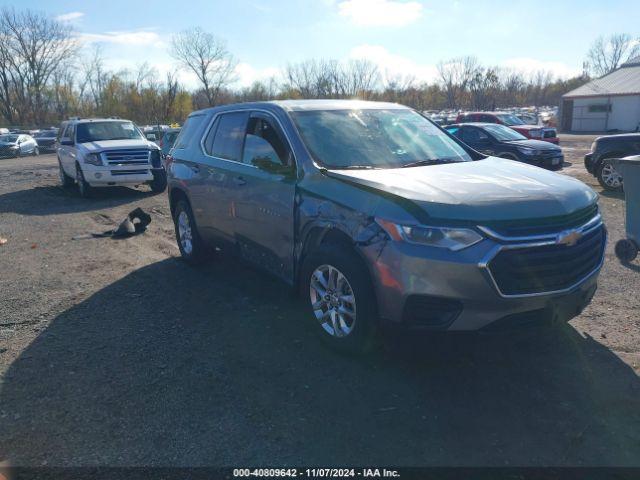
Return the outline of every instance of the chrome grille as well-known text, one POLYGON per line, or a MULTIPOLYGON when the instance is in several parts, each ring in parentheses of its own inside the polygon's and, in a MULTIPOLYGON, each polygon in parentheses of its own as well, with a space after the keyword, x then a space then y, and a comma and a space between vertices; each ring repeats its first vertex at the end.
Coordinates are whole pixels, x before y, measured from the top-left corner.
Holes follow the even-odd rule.
POLYGON ((102 152, 102 155, 106 164, 113 166, 122 165, 122 166, 137 165, 149 165, 150 150, 146 149, 126 149, 124 150, 114 150, 102 152))

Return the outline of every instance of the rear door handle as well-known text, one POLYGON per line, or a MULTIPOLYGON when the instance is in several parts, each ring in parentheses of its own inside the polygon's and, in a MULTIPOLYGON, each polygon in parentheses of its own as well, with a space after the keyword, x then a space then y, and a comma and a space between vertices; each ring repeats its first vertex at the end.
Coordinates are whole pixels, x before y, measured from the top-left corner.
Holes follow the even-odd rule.
POLYGON ((197 165, 191 165, 190 167, 193 172, 195 173, 199 173, 200 169, 201 168, 197 165))
POLYGON ((243 177, 239 176, 240 177, 235 177, 234 180, 233 180, 236 185, 241 186, 246 184, 246 180, 243 177))

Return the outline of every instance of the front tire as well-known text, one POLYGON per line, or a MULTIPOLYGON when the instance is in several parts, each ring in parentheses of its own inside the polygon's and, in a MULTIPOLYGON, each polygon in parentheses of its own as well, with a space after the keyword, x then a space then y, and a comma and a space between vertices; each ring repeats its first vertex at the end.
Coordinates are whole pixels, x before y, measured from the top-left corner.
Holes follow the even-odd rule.
POLYGON ((618 192, 622 191, 623 187, 623 180, 621 175, 617 172, 610 159, 605 159, 600 164, 597 170, 596 177, 601 186, 606 190, 618 192))
POLYGON ((361 354, 371 350, 375 346, 378 328, 377 306, 373 287, 368 271, 363 263, 350 246, 337 243, 328 243, 321 245, 306 257, 301 270, 301 287, 302 297, 306 302, 310 317, 317 332, 323 341, 336 350, 350 354, 361 354))
POLYGON ((94 192, 92 187, 86 181, 83 173, 79 165, 76 165, 76 182, 78 185, 78 189, 79 193, 82 198, 91 198, 94 192))
POLYGON ((37 147, 34 147, 32 154, 34 156, 39 156, 39 147, 35 146, 37 147))
POLYGON ((61 184, 63 188, 69 188, 74 185, 74 181, 72 177, 70 177, 65 173, 60 161, 61 160, 58 160, 59 168, 59 176, 61 184))
POLYGON ((166 172, 163 168, 158 170, 153 170, 152 172, 153 176, 153 180, 149 184, 152 192, 156 193, 160 193, 166 190, 167 186, 167 177, 166 172))
POLYGON ((199 234, 191 208, 189 204, 186 200, 179 200, 176 204, 173 210, 173 216, 176 238, 182 258, 188 263, 194 265, 200 264, 207 256, 207 250, 205 245, 199 234))

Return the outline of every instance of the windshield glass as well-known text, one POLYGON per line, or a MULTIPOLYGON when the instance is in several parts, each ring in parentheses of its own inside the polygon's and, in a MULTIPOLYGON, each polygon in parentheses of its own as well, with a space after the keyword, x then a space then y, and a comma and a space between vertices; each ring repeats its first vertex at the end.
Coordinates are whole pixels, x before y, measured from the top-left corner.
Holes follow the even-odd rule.
POLYGON ((34 137, 39 138, 54 138, 57 136, 57 132, 55 131, 42 131, 35 134, 34 137))
POLYGON ((484 126, 485 131, 493 136, 500 141, 507 141, 526 140, 527 138, 521 134, 515 131, 508 127, 501 125, 496 124, 494 125, 488 125, 484 126))
POLYGON ((510 126, 517 125, 524 125, 524 122, 513 114, 500 114, 496 115, 503 123, 510 126))
POLYGON ((111 140, 130 139, 144 139, 136 126, 131 122, 122 122, 106 121, 102 122, 79 123, 76 128, 77 134, 77 143, 111 140))
POLYGON ((5 142, 11 143, 15 143, 17 141, 18 137, 18 135, 14 135, 7 134, 3 135, 0 135, 0 141, 5 142))
POLYGON ((470 161, 472 160, 465 150, 425 118, 411 110, 405 109, 394 110, 376 109, 365 110, 342 110, 296 111, 291 114, 308 148, 317 161, 327 168, 396 168, 421 163, 436 163, 470 161))

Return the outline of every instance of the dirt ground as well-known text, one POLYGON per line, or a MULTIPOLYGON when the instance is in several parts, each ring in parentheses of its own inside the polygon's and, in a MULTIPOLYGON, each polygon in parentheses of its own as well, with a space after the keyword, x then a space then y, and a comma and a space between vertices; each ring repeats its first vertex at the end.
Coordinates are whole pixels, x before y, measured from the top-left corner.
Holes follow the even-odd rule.
POLYGON ((59 186, 55 156, 0 160, 0 236, 9 240, 0 249, 0 460, 15 465, 119 465, 189 466, 348 465, 555 465, 640 466, 640 263, 625 267, 613 256, 613 244, 624 235, 624 197, 605 193, 585 171, 581 160, 593 137, 562 137, 567 160, 564 173, 580 178, 601 194, 600 204, 610 235, 600 287, 591 305, 567 326, 535 333, 404 339, 363 359, 346 358, 325 349, 316 339, 299 304, 282 284, 223 255, 201 268, 191 268, 178 259, 166 194, 154 195, 145 188, 105 190, 89 201, 59 186), (146 234, 125 240, 97 239, 72 240, 74 236, 111 229, 138 205, 152 214, 153 221, 146 234))

